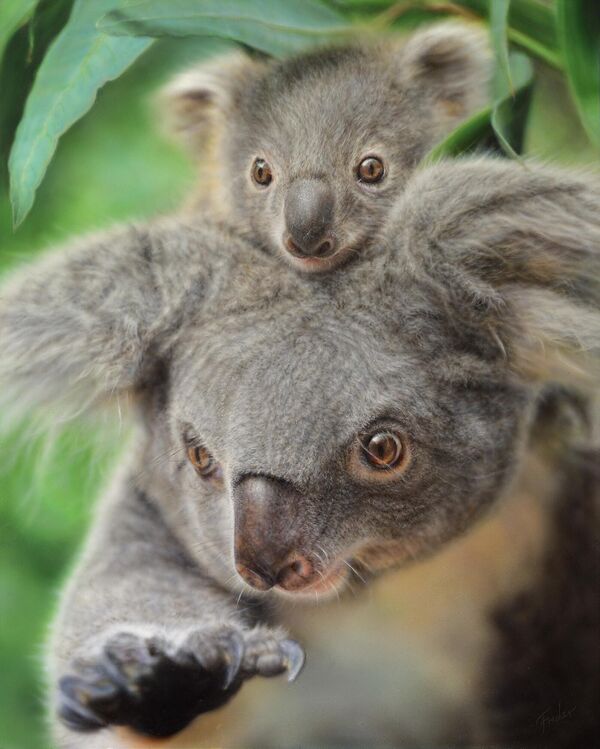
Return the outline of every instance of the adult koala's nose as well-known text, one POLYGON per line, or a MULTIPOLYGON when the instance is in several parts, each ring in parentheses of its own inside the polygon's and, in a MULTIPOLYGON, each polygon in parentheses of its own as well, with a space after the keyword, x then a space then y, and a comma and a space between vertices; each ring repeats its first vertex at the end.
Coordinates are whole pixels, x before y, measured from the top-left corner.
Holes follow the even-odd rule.
POLYGON ((301 521, 302 496, 286 482, 270 477, 252 475, 244 478, 236 484, 234 492, 235 534, 235 563, 238 574, 252 587, 264 591, 276 585, 288 591, 298 590, 313 582, 317 574, 308 556, 301 551, 305 541, 301 521))
POLYGON ((286 228, 283 239, 286 250, 295 257, 314 257, 323 258, 331 256, 335 252, 336 244, 332 229, 334 210, 334 197, 332 189, 323 179, 297 179, 289 186, 284 203, 284 216, 286 228))

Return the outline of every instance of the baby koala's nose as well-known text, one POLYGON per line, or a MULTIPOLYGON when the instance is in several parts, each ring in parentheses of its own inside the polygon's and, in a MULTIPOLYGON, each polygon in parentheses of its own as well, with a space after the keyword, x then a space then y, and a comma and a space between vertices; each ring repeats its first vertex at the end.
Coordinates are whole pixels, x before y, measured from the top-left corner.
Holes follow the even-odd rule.
POLYGON ((276 586, 289 591, 301 589, 312 582, 317 573, 308 556, 299 551, 303 543, 301 520, 297 510, 302 507, 301 497, 297 491, 287 483, 273 478, 253 475, 243 479, 236 486, 234 492, 235 520, 235 564, 238 574, 252 587, 264 591, 276 586))
POLYGON ((330 187, 325 181, 318 179, 298 179, 291 184, 285 197, 284 214, 286 229, 283 239, 285 248, 289 253, 297 257, 313 257, 322 258, 331 256, 336 250, 335 237, 331 229, 334 215, 334 195, 330 187))

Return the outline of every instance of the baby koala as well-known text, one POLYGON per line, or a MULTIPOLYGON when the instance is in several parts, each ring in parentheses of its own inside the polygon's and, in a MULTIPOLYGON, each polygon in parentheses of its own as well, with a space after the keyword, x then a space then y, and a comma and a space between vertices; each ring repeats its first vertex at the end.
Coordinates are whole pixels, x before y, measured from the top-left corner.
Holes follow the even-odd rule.
POLYGON ((320 49, 283 60, 264 61, 237 52, 182 73, 165 89, 163 102, 172 126, 184 139, 201 165, 201 178, 189 207, 209 209, 234 226, 248 239, 272 253, 280 254, 301 271, 320 272, 331 270, 375 245, 391 207, 414 169, 433 144, 486 102, 491 61, 485 35, 478 27, 452 22, 436 25, 414 33, 407 41, 371 38, 347 45, 320 49))

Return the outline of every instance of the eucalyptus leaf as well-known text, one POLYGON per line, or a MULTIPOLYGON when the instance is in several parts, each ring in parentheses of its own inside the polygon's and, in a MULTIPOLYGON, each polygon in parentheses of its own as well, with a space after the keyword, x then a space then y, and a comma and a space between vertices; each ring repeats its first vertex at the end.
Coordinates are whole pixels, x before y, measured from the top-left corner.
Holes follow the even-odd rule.
POLYGON ((19 225, 28 213, 34 201, 35 194, 56 149, 59 137, 90 109, 100 88, 108 81, 118 77, 152 42, 148 39, 114 38, 102 34, 96 28, 97 18, 114 7, 116 0, 76 0, 69 20, 50 47, 38 70, 35 81, 26 103, 24 115, 18 127, 9 160, 10 190, 14 224, 19 225))
POLYGON ((511 76, 508 47, 508 17, 510 6, 510 0, 496 0, 490 4, 489 14, 490 34, 494 51, 496 63, 496 78, 502 77, 504 81, 496 81, 496 86, 508 85, 508 89, 512 90, 513 86, 511 76))
POLYGON ((163 0, 139 0, 132 2, 122 2, 99 22, 98 28, 108 34, 141 36, 214 36, 231 39, 267 53, 278 56, 302 49, 319 41, 327 41, 345 34, 350 30, 343 16, 331 8, 315 0, 211 0, 172 0, 168 3, 163 0))
POLYGON ((557 25, 569 86, 583 124, 590 138, 595 145, 600 147, 600 8, 597 0, 557 0, 557 25))
POLYGON ((36 72, 44 57, 46 50, 68 20, 73 0, 38 0, 34 10, 29 16, 27 23, 19 28, 9 41, 5 49, 0 71, 0 173, 2 184, 8 180, 8 167, 7 163, 16 128, 21 118, 27 97, 32 87, 36 72))
POLYGON ((488 106, 477 112, 456 128, 439 143, 435 145, 423 159, 425 164, 432 164, 444 158, 458 156, 471 151, 483 143, 489 140, 493 132, 491 125, 492 106, 488 106))
MULTIPOLYGON (((555 68, 561 69, 562 64, 556 32, 554 10, 552 4, 539 0, 511 0, 508 16, 507 36, 510 41, 555 68)), ((435 0, 424 0, 434 7, 448 7, 458 6, 468 9, 483 19, 487 18, 489 13, 501 13, 504 0, 458 0, 452 3, 439 3, 435 0)))
POLYGON ((8 42, 14 33, 27 21, 39 0, 3 0, 0 3, 0 64, 1 62, 8 42))
POLYGON ((525 128, 531 98, 533 79, 533 68, 528 57, 521 53, 515 52, 510 55, 509 59, 511 80, 511 88, 507 85, 504 91, 500 91, 491 113, 491 125, 499 144, 508 155, 514 158, 522 151, 525 128))
MULTIPOLYGON (((505 0, 455 0, 446 2, 438 0, 331 0, 333 4, 357 20, 370 22, 374 17, 383 25, 393 25, 406 30, 451 15, 458 17, 462 15, 483 21, 487 20, 491 12, 501 11, 505 0)), ((557 38, 555 16, 553 4, 540 0, 511 0, 508 16, 507 34, 509 41, 556 69, 562 70, 563 65, 557 38)))

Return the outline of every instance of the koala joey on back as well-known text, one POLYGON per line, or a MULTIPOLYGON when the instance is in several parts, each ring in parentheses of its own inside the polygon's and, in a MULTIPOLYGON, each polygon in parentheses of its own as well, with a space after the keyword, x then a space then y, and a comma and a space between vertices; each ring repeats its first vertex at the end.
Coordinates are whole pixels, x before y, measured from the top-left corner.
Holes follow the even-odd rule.
POLYGON ((202 165, 197 190, 189 207, 207 207, 238 227, 252 242, 286 258, 297 269, 309 272, 327 271, 374 246, 390 209, 413 170, 434 143, 487 101, 491 61, 484 32, 473 25, 446 22, 414 33, 405 43, 386 38, 308 52, 289 59, 267 62, 236 52, 180 74, 164 92, 163 106, 172 128, 180 134, 202 165))
MULTIPOLYGON (((541 449, 558 489, 546 498, 549 540, 532 585, 491 615, 490 656, 482 666, 480 720, 489 743, 509 746, 580 747, 597 745, 598 591, 598 356, 600 345, 600 188, 593 179, 483 157, 441 164, 415 173, 394 209, 376 259, 358 259, 344 273, 314 282, 202 216, 179 216, 83 238, 61 252, 51 252, 8 279, 0 293, 0 390, 4 417, 15 407, 26 413, 53 401, 80 412, 100 401, 130 398, 140 420, 126 459, 105 496, 77 568, 64 594, 48 658, 57 747, 67 749, 121 746, 113 727, 156 738, 174 735, 202 714, 224 705, 253 675, 297 674, 303 662, 303 648, 276 624, 274 604, 343 591, 347 583, 365 584, 384 570, 431 555, 462 534, 516 484, 524 455, 541 449), (577 428, 567 429, 560 414, 570 403, 577 428), (561 720, 540 722, 539 715, 562 706, 561 720)), ((313 745, 330 743, 315 720, 313 745)))

